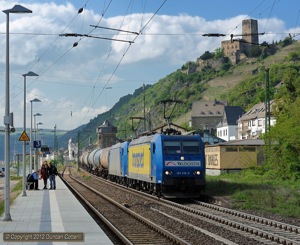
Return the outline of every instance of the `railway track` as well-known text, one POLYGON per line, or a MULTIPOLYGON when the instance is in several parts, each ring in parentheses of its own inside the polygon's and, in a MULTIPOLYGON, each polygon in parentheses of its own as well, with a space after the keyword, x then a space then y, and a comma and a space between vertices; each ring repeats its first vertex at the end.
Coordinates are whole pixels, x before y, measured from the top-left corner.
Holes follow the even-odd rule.
MULTIPOLYGON (((160 226, 192 244, 198 244, 201 240, 201 244, 300 244, 299 227, 286 224, 259 217, 209 204, 195 201, 191 204, 184 203, 184 205, 172 202, 126 188, 93 176, 86 182, 82 176, 75 177, 81 179, 88 185, 108 195, 119 203, 126 203, 126 207, 136 213, 148 219, 160 224, 160 226)), ((87 177, 87 173, 82 172, 87 177)))
POLYGON ((197 213, 202 216, 208 216, 212 219, 222 224, 226 223, 230 226, 255 235, 265 238, 269 240, 274 241, 279 244, 300 244, 300 227, 261 217, 238 211, 209 204, 205 203, 195 200, 193 200, 194 204, 188 206, 193 209, 191 210, 197 213), (194 211, 194 209, 199 210, 198 212, 194 211))
POLYGON ((189 244, 189 243, 170 233, 159 226, 126 208, 126 205, 119 204, 110 198, 100 193, 96 190, 69 175, 65 175, 64 179, 68 186, 86 203, 92 208, 97 215, 116 235, 125 244, 166 244, 189 244))

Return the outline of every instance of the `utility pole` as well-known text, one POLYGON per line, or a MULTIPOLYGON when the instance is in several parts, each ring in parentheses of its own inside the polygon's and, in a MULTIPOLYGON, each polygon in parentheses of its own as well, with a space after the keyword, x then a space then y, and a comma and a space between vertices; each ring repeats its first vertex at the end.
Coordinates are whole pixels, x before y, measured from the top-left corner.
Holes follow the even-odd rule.
POLYGON ((267 133, 270 129, 270 114, 271 116, 270 107, 270 92, 269 75, 269 70, 268 68, 264 71, 266 72, 265 77, 265 133, 267 133))
POLYGON ((79 171, 80 170, 79 165, 79 161, 80 147, 80 131, 78 131, 77 134, 77 149, 78 147, 77 152, 77 170, 79 171))
MULTIPOLYGON (((270 114, 271 116, 270 107, 270 93, 269 76, 269 70, 268 67, 265 71, 265 134, 269 132, 270 128, 270 114)), ((271 142, 270 141, 270 135, 267 135, 267 140, 266 138, 265 145, 267 146, 268 150, 270 149, 271 142)), ((268 161, 268 157, 269 151, 265 155, 265 160, 266 162, 268 161)))
POLYGON ((56 160, 56 156, 58 153, 57 154, 58 149, 58 145, 57 138, 56 130, 57 126, 55 124, 54 129, 54 142, 53 146, 54 150, 54 160, 56 160))
POLYGON ((146 132, 146 114, 145 109, 146 111, 145 106, 145 84, 143 84, 143 95, 144 109, 143 107, 144 111, 143 109, 144 113, 144 132, 146 132))

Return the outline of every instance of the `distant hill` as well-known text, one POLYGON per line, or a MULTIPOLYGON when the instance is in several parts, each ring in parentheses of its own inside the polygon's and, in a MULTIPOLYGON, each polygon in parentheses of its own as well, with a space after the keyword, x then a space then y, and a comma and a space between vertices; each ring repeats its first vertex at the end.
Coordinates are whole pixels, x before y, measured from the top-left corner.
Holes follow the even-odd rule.
POLYGON ((113 106, 111 110, 91 119, 89 123, 66 133, 59 138, 59 147, 66 147, 69 138, 73 138, 77 142, 79 139, 81 146, 86 145, 90 137, 96 143, 96 130, 105 120, 109 120, 112 124, 118 127, 118 132, 117 137, 124 139, 135 136, 134 128, 138 132, 148 131, 165 123, 164 116, 169 117, 171 121, 181 126, 187 126, 190 119, 192 105, 193 101, 201 100, 226 99, 230 105, 238 105, 242 107, 246 110, 254 104, 264 100, 264 87, 265 75, 264 68, 270 68, 270 83, 272 87, 272 97, 275 85, 281 81, 284 71, 287 66, 300 66, 300 43, 289 40, 285 40, 267 47, 262 47, 258 57, 252 57, 234 66, 228 63, 228 60, 221 58, 217 60, 220 65, 216 67, 208 65, 201 67, 199 63, 200 58, 196 61, 189 61, 176 71, 159 80, 155 85, 147 85, 136 90, 131 94, 125 96, 120 99, 118 103, 113 106), (173 109, 173 104, 167 103, 165 109, 165 116, 163 104, 160 101, 174 99, 182 102, 173 109), (146 122, 136 119, 130 119, 144 117, 144 110, 145 108, 146 122))
MULTIPOLYGON (((10 153, 11 151, 10 157, 11 161, 13 161, 16 154, 22 154, 23 152, 23 141, 19 141, 19 139, 23 132, 23 129, 18 128, 17 127, 15 132, 10 134, 10 153)), ((41 129, 43 130, 39 131, 39 136, 41 137, 42 143, 43 145, 47 145, 51 148, 53 149, 54 143, 54 134, 53 130, 47 129, 41 129)), ((4 132, 1 132, 0 137, 0 162, 4 161, 4 152, 5 136, 4 132)), ((66 131, 58 130, 56 133, 58 139, 61 135, 66 133, 66 131)), ((26 152, 29 153, 29 142, 26 148, 26 152)), ((27 129, 28 138, 29 137, 30 131, 30 129, 27 129)))

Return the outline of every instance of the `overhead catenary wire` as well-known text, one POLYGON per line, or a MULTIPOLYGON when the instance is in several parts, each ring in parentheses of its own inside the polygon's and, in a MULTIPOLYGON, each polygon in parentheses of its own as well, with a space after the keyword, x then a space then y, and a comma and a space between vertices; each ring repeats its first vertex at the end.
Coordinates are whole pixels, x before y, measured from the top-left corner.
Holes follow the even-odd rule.
POLYGON ((109 30, 117 31, 122 32, 134 34, 138 35, 139 33, 131 31, 118 29, 114 28, 103 27, 103 26, 90 25, 91 27, 104 29, 109 30))
MULTIPOLYGON (((50 45, 40 56, 36 62, 31 66, 31 69, 36 65, 53 46, 57 41, 59 37, 56 33, 57 37, 50 45)), ((74 21, 78 16, 78 15, 82 13, 84 8, 83 7, 79 9, 77 13, 69 23, 63 30, 61 33, 63 33, 74 21)), ((90 1, 88 0, 87 1, 86 3, 90 1)), ((86 6, 86 5, 87 4, 83 5, 86 6)))
MULTIPOLYGON (((41 73, 40 72, 40 76, 44 74, 49 70, 52 68, 65 56, 74 48, 77 46, 80 40, 79 41, 72 44, 74 45, 70 48, 64 53, 54 62, 49 66, 41 73)), ((84 8, 89 1, 90 0, 87 0, 84 6, 79 9, 76 16, 72 19, 70 23, 66 26, 61 34, 70 26, 78 15, 82 13, 84 8)), ((39 62, 42 56, 50 50, 50 49, 58 39, 60 36, 59 34, 56 39, 54 41, 49 47, 42 55, 34 65, 39 62)), ((101 20, 103 16, 102 14, 102 17, 99 19, 101 20)), ((32 83, 28 85, 30 86, 32 83)), ((111 4, 112 0, 110 2, 111 4)), ((90 34, 92 32, 91 30, 90 34)), ((82 25, 83 27, 83 24, 82 25)))
MULTIPOLYGON (((175 33, 159 33, 143 32, 142 35, 145 36, 212 36, 210 37, 216 36, 214 37, 221 36, 219 37, 226 36, 230 36, 230 32, 229 34, 219 33, 213 33, 199 32, 195 32, 175 33)), ((63 36, 64 34, 57 33, 53 34, 49 33, 23 33, 17 32, 19 33, 9 33, 12 35, 22 35, 41 36, 59 36, 59 35, 63 36)), ((287 35, 290 33, 288 32, 260 32, 266 35, 287 35)), ((96 33, 92 35, 96 37, 99 36, 112 36, 112 34, 108 33, 96 33)), ((68 34, 74 34, 78 35, 78 37, 81 35, 86 35, 88 34, 70 33, 68 34)), ((128 34, 124 34, 120 33, 117 35, 120 36, 124 35, 128 36, 128 34)), ((236 36, 242 36, 242 34, 233 34, 236 36)), ((6 33, 0 33, 0 35, 4 34, 6 33)), ((299 12, 300 14, 300 9, 299 12)), ((298 28, 293 28, 296 29, 298 28)), ((299 33, 294 33, 297 34, 299 33)))
MULTIPOLYGON (((32 70, 40 61, 49 51, 54 45, 58 39, 60 37, 56 35, 58 34, 40 34, 43 35, 54 35, 58 37, 50 44, 50 45, 39 57, 35 63, 33 63, 29 69, 30 70, 32 70)), ((56 63, 57 62, 70 51, 70 49, 65 53, 54 63, 47 69, 43 72, 40 72, 38 77, 37 77, 29 82, 27 85, 27 87, 29 87, 37 80, 49 69, 55 65, 56 63)), ((84 8, 80 8, 77 13, 69 23, 64 29, 64 31, 72 24, 78 15, 82 13, 83 9, 84 8)), ((16 98, 22 91, 21 91, 18 93, 13 97, 12 96, 12 100, 16 98)), ((32 35, 32 34, 24 33, 21 34, 26 35, 32 35)), ((89 0, 87 0, 88 3, 89 0)), ((38 35, 36 34, 34 34, 34 35, 38 35)), ((29 92, 28 90, 27 93, 29 92)))
POLYGON ((265 26, 265 32, 268 26, 269 21, 274 8, 275 4, 277 0, 274 0, 270 10, 269 16, 268 16, 266 25, 265 26))
MULTIPOLYGON (((83 120, 87 117, 88 113, 92 110, 93 106, 91 105, 94 104, 93 100, 95 92, 96 83, 98 82, 99 78, 104 71, 109 58, 113 48, 114 42, 112 42, 112 43, 109 50, 105 60, 100 70, 96 79, 95 80, 94 84, 93 89, 90 96, 87 98, 90 98, 90 102, 89 107, 90 108, 86 113, 83 120)), ((104 6, 105 9, 102 15, 100 20, 98 21, 97 25, 99 25, 104 15, 108 10, 108 8, 110 5, 112 1, 110 1, 107 7, 104 6)), ((121 26, 125 19, 125 17, 128 11, 129 7, 128 7, 124 16, 123 20, 120 25, 121 26)), ((101 90, 100 95, 104 92, 105 87, 101 90)), ((97 99, 97 101, 99 97, 98 95, 97 99)), ((95 30, 96 28, 92 29, 95 30)), ((81 125, 81 122, 80 123, 81 125)))
MULTIPOLYGON (((107 81, 104 87, 108 87, 107 86, 110 82, 115 73, 120 65, 124 58, 131 46, 131 43, 130 43, 125 51, 122 56, 115 68, 112 72, 107 81)), ((164 0, 164 1, 151 17, 141 29, 139 32, 140 33, 148 26, 150 22, 154 17, 167 1, 168 0, 164 0)), ((93 108, 96 103, 102 94, 104 90, 103 88, 94 102, 91 108, 93 108)), ((85 119, 87 114, 86 114, 82 121, 78 124, 81 124, 85 119)), ((133 39, 133 43, 134 42, 139 35, 138 35, 133 39)))
MULTIPOLYGON (((295 37, 296 35, 296 31, 297 27, 300 14, 300 9, 299 7, 298 14, 296 20, 295 29, 294 27, 294 32, 293 36, 295 37)), ((299 36, 299 33, 298 34, 299 36)))
MULTIPOLYGON (((113 48, 113 45, 116 43, 114 42, 113 41, 110 47, 109 51, 103 64, 100 70, 96 80, 95 79, 95 84, 96 84, 99 78, 104 71, 108 62, 109 58, 113 48)), ((105 86, 100 92, 97 97, 95 102, 91 102, 93 101, 91 100, 90 108, 85 115, 83 120, 84 120, 90 111, 91 111, 95 104, 102 94, 105 88, 105 86)), ((130 6, 133 2, 134 1, 131 1, 128 6, 128 7, 125 12, 123 19, 119 26, 120 26, 119 29, 122 27, 129 10, 130 6)), ((99 22, 98 22, 97 26, 101 23, 99 22)), ((94 89, 92 94, 93 95, 94 93, 94 89)), ((94 29, 96 29, 95 27, 94 29)), ((119 33, 118 34, 119 36, 119 33)))
MULTIPOLYGON (((71 37, 86 37, 98 39, 108 40, 113 41, 124 42, 133 43, 132 41, 122 40, 121 39, 109 38, 99 37, 86 34, 72 33, 66 33, 64 34, 60 34, 60 36, 71 37)), ((78 44, 78 42, 75 42, 73 45, 73 47, 76 47, 78 44)))

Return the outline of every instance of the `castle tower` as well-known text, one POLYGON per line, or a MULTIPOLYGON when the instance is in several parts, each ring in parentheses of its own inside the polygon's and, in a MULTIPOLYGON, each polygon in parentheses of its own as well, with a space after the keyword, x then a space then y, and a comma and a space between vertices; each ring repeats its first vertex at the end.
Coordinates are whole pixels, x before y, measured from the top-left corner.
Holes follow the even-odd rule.
POLYGON ((250 49, 253 43, 254 44, 259 44, 258 31, 258 21, 253 19, 242 20, 242 39, 240 43, 237 39, 237 41, 231 42, 231 40, 226 40, 221 42, 221 46, 224 52, 224 55, 230 59, 233 64, 237 64, 238 63, 242 60, 246 58, 245 53, 247 53, 250 49))
POLYGON ((108 120, 105 120, 103 124, 97 128, 98 139, 97 144, 99 148, 105 148, 110 146, 116 143, 116 139, 117 127, 113 126, 108 120))
POLYGON ((258 44, 259 43, 258 36, 258 21, 253 19, 242 20, 242 35, 244 40, 250 43, 258 44))

